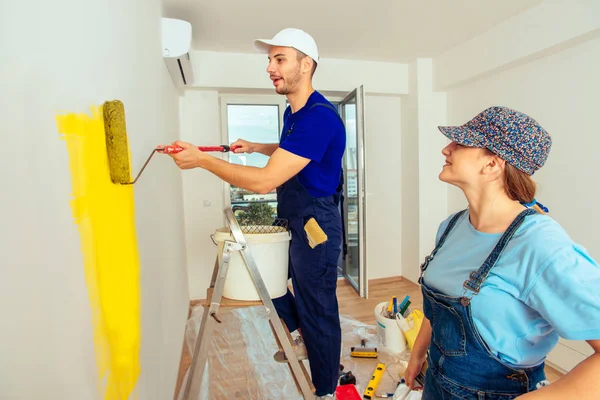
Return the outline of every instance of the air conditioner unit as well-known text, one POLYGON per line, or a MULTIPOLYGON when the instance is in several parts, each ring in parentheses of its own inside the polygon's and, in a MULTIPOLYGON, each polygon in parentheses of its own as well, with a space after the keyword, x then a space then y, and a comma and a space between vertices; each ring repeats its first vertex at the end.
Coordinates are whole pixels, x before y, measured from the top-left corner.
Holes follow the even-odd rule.
POLYGON ((191 86, 193 82, 193 72, 189 54, 191 46, 192 34, 192 27, 189 22, 177 19, 167 18, 162 18, 162 36, 163 58, 170 74, 173 82, 177 86, 191 86))

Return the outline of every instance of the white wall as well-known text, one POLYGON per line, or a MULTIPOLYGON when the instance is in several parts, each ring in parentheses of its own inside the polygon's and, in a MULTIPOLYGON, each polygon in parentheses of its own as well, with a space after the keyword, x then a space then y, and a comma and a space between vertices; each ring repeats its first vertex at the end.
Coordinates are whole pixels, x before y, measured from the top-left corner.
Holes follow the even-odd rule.
MULTIPOLYGON (((447 141, 445 137, 437 127, 446 123, 446 94, 433 92, 433 59, 418 59, 415 66, 417 73, 416 97, 417 96, 418 146, 419 201, 419 260, 422 261, 426 255, 430 254, 435 244, 435 238, 440 222, 447 217, 447 185, 439 180, 438 176, 444 163, 444 158, 441 152, 447 141)), ((413 278, 416 265, 411 267, 409 277, 413 278)))
MULTIPOLYGON (((562 224, 575 240, 585 245, 596 258, 600 257, 600 245, 595 227, 600 221, 600 212, 590 204, 600 195, 600 187, 597 183, 596 149, 600 146, 600 139, 597 134, 597 97, 600 90, 600 77, 597 70, 600 65, 600 38, 595 38, 543 58, 486 77, 448 92, 448 123, 453 124, 462 124, 487 107, 493 105, 503 105, 525 112, 540 122, 552 136, 553 146, 546 165, 533 176, 539 187, 538 199, 550 208, 550 214, 562 224)), ((460 193, 454 192, 449 201, 450 209, 457 209, 463 205, 460 193)))
MULTIPOLYGON (((525 112, 540 122, 552 136, 553 145, 547 164, 532 177, 538 184, 538 200, 550 208, 550 213, 569 233, 574 240, 584 245, 595 259, 600 260, 600 245, 595 227, 600 223, 600 213, 594 204, 600 193, 597 175, 596 155, 600 142, 597 132, 598 96, 600 89, 600 2, 579 0, 575 2, 548 1, 528 12, 530 20, 538 21, 534 25, 527 23, 520 17, 499 26, 484 35, 454 49, 435 61, 439 86, 448 85, 448 124, 462 124, 487 107, 493 105, 503 105, 525 112), (479 50, 495 48, 498 53, 495 65, 481 65, 473 70, 472 59, 484 58, 479 50), (527 38, 524 46, 504 46, 507 42, 518 43, 505 35, 509 31, 519 37, 527 38), (473 46, 473 41, 478 43, 477 50, 473 46), (564 23, 556 24, 557 19, 564 23)), ((562 369, 569 370, 592 351, 584 342, 561 341, 549 357, 550 362, 562 369)), ((462 191, 449 189, 448 211, 456 211, 466 205, 462 191)))
MULTIPOLYGON (((187 263, 189 278, 189 291, 192 299, 201 299, 206 298, 206 290, 209 286, 217 253, 217 248, 213 243, 210 236, 218 228, 227 226, 223 215, 224 201, 223 181, 214 175, 202 169, 192 169, 183 172, 183 193, 185 216, 185 236, 187 263)), ((180 100, 181 139, 198 145, 217 145, 222 143, 221 135, 219 93, 214 90, 187 90, 180 100)))
MULTIPOLYGON (((322 91, 350 91, 363 84, 366 90, 371 93, 398 94, 407 93, 407 65, 397 63, 348 60, 322 58, 319 62, 314 78, 314 86, 322 91)), ((258 53, 254 54, 228 53, 201 51, 194 51, 189 53, 194 73, 194 87, 209 88, 266 89, 272 91, 273 87, 267 75, 266 70, 268 62, 267 55, 258 53)), ((249 40, 249 50, 253 45, 249 40)))
POLYGON ((419 240, 420 236, 419 221, 419 130, 418 123, 417 66, 416 61, 409 65, 409 95, 402 97, 401 156, 401 168, 402 228, 401 257, 402 275, 413 282, 418 279, 419 269, 419 240))
POLYGON ((521 63, 555 52, 559 48, 568 48, 597 34, 600 29, 600 3, 596 0, 546 0, 537 6, 529 9, 495 26, 489 30, 447 51, 436 59, 436 73, 435 80, 436 88, 440 90, 462 84, 483 74, 488 74, 501 69, 509 69, 521 63))
MULTIPOLYGON (((125 103, 133 167, 137 169, 153 147, 176 139, 178 130, 178 109, 176 97, 161 57, 160 32, 161 1, 155 0, 115 1, 57 0, 52 2, 11 2, 2 5, 0 43, 3 57, 1 81, 3 106, 0 110, 4 151, 0 161, 3 185, 2 196, 0 307, 3 320, 0 336, 0 398, 5 399, 34 399, 65 400, 98 399, 90 307, 86 286, 79 238, 70 207, 71 182, 66 148, 57 131, 55 114, 69 112, 88 112, 91 105, 117 98, 125 103)), ((167 399, 173 396, 189 301, 184 256, 180 174, 169 159, 156 157, 135 187, 138 241, 141 260, 142 306, 142 325, 141 374, 138 387, 140 399, 167 399)))
POLYGON ((366 181, 367 187, 366 196, 366 242, 368 273, 368 279, 374 279, 402 275, 402 266, 400 248, 403 239, 402 228, 402 172, 401 157, 402 151, 401 122, 401 100, 399 96, 366 95, 365 104, 366 139, 366 181))
POLYGON ((440 150, 446 145, 446 140, 436 127, 446 123, 446 93, 435 92, 433 88, 433 59, 418 59, 409 65, 409 95, 403 97, 402 118, 402 195, 403 206, 402 219, 402 276, 414 282, 418 280, 420 272, 420 265, 424 257, 432 251, 435 243, 435 236, 440 222, 447 217, 447 186, 438 180, 438 176, 444 160, 440 150))
MULTIPOLYGON (((564 226, 574 239, 589 249, 593 256, 600 259, 600 245, 595 227, 600 223, 600 212, 592 204, 600 195, 600 188, 598 184, 596 155, 600 142, 597 132, 598 94, 600 90, 600 76, 597 71, 600 64, 600 37, 557 53, 457 88, 448 93, 448 123, 457 124, 463 123, 490 105, 504 105, 524 112, 536 119, 551 134, 553 141, 552 149, 546 165, 533 176, 539 187, 538 200, 550 208, 550 214, 564 226)), ((462 206, 461 197, 457 195, 450 198, 449 207, 454 210, 462 206)))

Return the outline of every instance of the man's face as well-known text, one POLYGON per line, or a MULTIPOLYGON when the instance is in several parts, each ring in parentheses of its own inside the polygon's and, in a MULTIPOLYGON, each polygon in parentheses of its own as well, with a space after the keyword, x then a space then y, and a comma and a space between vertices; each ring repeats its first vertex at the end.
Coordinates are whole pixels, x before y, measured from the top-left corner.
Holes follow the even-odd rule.
POLYGON ((267 70, 277 93, 279 94, 286 95, 294 92, 303 77, 301 65, 302 60, 298 60, 298 53, 295 49, 287 47, 271 47, 269 54, 269 62, 267 70))

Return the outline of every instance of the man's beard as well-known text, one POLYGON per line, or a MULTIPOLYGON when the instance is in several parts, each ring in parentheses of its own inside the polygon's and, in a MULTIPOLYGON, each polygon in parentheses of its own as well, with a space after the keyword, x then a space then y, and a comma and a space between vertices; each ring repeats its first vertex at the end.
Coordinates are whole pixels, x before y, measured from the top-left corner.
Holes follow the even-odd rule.
POLYGON ((298 68, 293 75, 285 79, 283 87, 280 88, 282 89, 276 88, 276 92, 279 94, 284 95, 290 94, 297 86, 301 79, 300 67, 298 67, 298 68))

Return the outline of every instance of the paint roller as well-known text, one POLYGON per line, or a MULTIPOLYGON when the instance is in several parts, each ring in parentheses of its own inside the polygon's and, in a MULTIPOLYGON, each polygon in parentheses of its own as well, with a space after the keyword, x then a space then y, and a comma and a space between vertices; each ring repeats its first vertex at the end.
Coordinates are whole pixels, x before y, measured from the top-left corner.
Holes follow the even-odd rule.
MULTIPOLYGON (((152 150, 135 179, 131 181, 130 157, 126 127, 124 106, 122 102, 117 100, 103 102, 103 117, 105 128, 106 145, 108 157, 108 161, 111 179, 113 183, 125 185, 135 184, 150 161, 155 153, 168 154, 176 154, 184 149, 178 146, 159 146, 152 150)), ((225 152, 234 151, 238 146, 219 145, 221 146, 198 146, 199 150, 205 152, 225 152)))
POLYGON ((375 347, 366 347, 366 343, 364 339, 362 339, 361 342, 361 347, 351 347, 351 357, 366 358, 376 358, 378 357, 377 348, 375 347))

